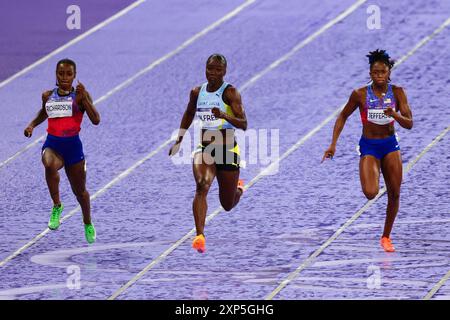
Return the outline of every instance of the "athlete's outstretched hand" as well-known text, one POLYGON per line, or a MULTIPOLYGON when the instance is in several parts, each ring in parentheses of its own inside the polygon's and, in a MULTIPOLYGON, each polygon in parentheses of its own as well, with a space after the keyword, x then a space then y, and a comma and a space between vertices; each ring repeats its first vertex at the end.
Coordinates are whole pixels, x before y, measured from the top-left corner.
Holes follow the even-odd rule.
POLYGON ((180 148, 181 142, 177 142, 170 148, 169 152, 169 156, 172 156, 178 152, 180 148))
POLYGON ((34 128, 30 126, 28 126, 24 131, 24 135, 29 138, 32 136, 33 130, 34 128))
POLYGON ((335 153, 336 149, 337 148, 333 145, 329 145, 331 146, 326 150, 322 159, 321 163, 327 158, 328 158, 332 159, 335 153))

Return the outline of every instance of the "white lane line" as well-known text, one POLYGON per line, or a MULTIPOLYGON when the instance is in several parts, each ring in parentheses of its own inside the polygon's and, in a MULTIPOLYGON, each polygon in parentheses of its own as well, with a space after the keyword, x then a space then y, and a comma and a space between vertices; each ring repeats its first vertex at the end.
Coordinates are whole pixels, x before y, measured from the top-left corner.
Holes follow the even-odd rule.
MULTIPOLYGON (((314 261, 316 257, 320 255, 336 238, 351 224, 377 200, 386 192, 385 186, 378 194, 375 198, 369 201, 348 220, 325 242, 299 266, 296 270, 291 273, 280 283, 278 287, 271 292, 266 298, 266 300, 271 300, 293 280, 296 279, 299 273, 310 265, 314 261)), ((405 175, 409 172, 415 163, 422 158, 424 154, 430 150, 433 146, 441 140, 450 129, 450 126, 445 129, 428 145, 424 149, 417 157, 408 163, 405 170, 405 175)))
POLYGON ((40 143, 44 141, 45 135, 41 135, 35 140, 34 141, 23 148, 21 149, 13 155, 8 158, 0 163, 0 168, 4 166, 16 158, 21 154, 25 152, 29 149, 40 143))
POLYGON ((440 289, 450 277, 450 271, 448 271, 446 275, 431 289, 423 299, 424 300, 430 300, 440 289))
MULTIPOLYGON (((136 282, 146 273, 156 265, 163 260, 172 252, 184 242, 195 234, 195 227, 173 245, 150 263, 141 271, 109 297, 108 300, 114 300, 121 294, 136 282)), ((297 45, 285 55, 278 59, 262 71, 246 82, 240 89, 242 91, 252 85, 265 74, 278 66, 288 58, 285 57, 291 57, 293 53, 299 50, 299 45, 305 43, 305 39, 297 45)), ((353 12, 358 7, 362 5, 366 0, 359 0, 354 4, 338 16, 339 19, 336 18, 332 20, 334 25, 353 12)), ((244 188, 246 190, 271 168, 272 164, 264 170, 255 178, 248 183, 244 188)), ((223 210, 223 208, 219 207, 214 212, 207 216, 205 224, 208 224, 210 220, 211 220, 223 210)), ((301 139, 304 142, 316 132, 320 129, 310 131, 305 140, 301 139)), ((331 26, 328 22, 325 26, 329 26, 326 28, 320 28, 321 33, 325 32, 331 26)), ((306 39, 313 39, 319 35, 317 31, 306 39)), ((327 118, 328 122, 332 119, 339 110, 339 108, 337 111, 327 118)), ((286 157, 282 157, 275 162, 276 164, 286 157)))
POLYGON ((118 91, 126 87, 135 80, 165 61, 177 54, 181 51, 206 34, 232 18, 247 7, 255 2, 257 0, 247 0, 242 4, 226 15, 187 40, 179 46, 174 50, 157 60, 152 63, 137 73, 132 77, 122 83, 111 90, 99 99, 97 100, 97 104, 98 103, 106 99, 113 94, 118 91))
MULTIPOLYGON (((117 290, 114 294, 109 297, 108 300, 114 300, 146 274, 151 269, 166 258, 171 253, 187 240, 195 234, 195 228, 192 228, 189 232, 175 243, 168 249, 150 263, 123 286, 117 290)), ((287 281, 283 287, 289 283, 298 273, 311 263, 313 259, 319 255, 329 244, 337 238, 339 234, 363 213, 374 202, 387 190, 383 188, 374 199, 370 201, 362 208, 348 221, 324 244, 311 256, 302 265, 301 270, 296 273, 291 280, 287 281)), ((414 164, 436 143, 446 134, 450 127, 448 128, 430 143, 413 161, 408 164, 405 174, 410 170, 412 166, 411 163, 414 164)), ((207 216, 205 225, 207 224, 224 209, 219 206, 214 212, 207 216)), ((246 190, 264 175, 265 169, 260 174, 251 180, 245 187, 246 190)), ((288 152, 293 152, 291 147, 284 155, 288 152)), ((302 142, 307 140, 301 139, 302 142)), ((286 157, 282 157, 283 160, 286 157)), ((281 157, 280 159, 277 161, 281 161, 281 157)), ((269 165, 266 169, 271 166, 269 165)))
MULTIPOLYGON (((143 158, 121 173, 108 183, 96 192, 90 197, 91 201, 92 201, 99 196, 105 192, 110 188, 117 183, 122 180, 138 167, 156 154, 161 150, 167 146, 170 142, 174 141, 175 137, 174 139, 169 139, 143 158)), ((33 245, 48 233, 51 230, 47 228, 23 246, 10 255, 0 262, 0 267, 2 267, 8 262, 16 257, 33 245)), ((77 206, 61 219, 61 223, 68 219, 80 210, 80 206, 77 206)))
MULTIPOLYGON (((279 162, 286 158, 290 154, 303 144, 318 131, 337 115, 343 107, 343 105, 334 112, 306 135, 300 139, 297 143, 290 148, 277 160, 263 170, 244 187, 246 190, 264 176, 267 172, 271 172, 274 166, 277 166, 279 162)), ((183 243, 195 233, 195 228, 193 228, 184 236, 162 254, 154 260, 128 282, 109 297, 108 300, 113 300, 121 294, 136 282, 147 272, 164 259, 179 246, 183 243)), ((412 56, 411 52, 415 52, 439 33, 435 31, 430 35, 419 41, 420 47, 416 46, 404 56, 412 56)), ((206 224, 222 211, 223 211, 223 207, 219 207, 206 218, 206 224)), ((372 203, 381 196, 381 190, 376 198, 370 201, 372 203)), ((402 57, 401 61, 396 64, 397 66, 407 60, 402 57)), ((437 30, 443 31, 443 29, 441 25, 437 30)), ((248 87, 246 82, 243 87, 248 87)), ((448 23, 448 20, 447 20, 444 24, 448 23)), ((383 188, 383 193, 386 191, 383 188)), ((362 208, 363 210, 367 205, 362 208)), ((252 81, 252 79, 248 81, 252 81)))
POLYGON ((138 0, 109 18, 98 24, 84 33, 73 39, 64 45, 58 48, 42 58, 8 78, 0 83, 0 89, 15 79, 21 76, 49 59, 59 53, 87 37, 93 33, 106 26, 115 20, 116 20, 138 6, 146 0, 138 0))
MULTIPOLYGON (((347 283, 357 284, 360 283, 367 283, 367 278, 348 277, 344 277, 322 276, 309 276, 307 277, 298 277, 298 279, 304 283, 311 282, 317 284, 321 282, 347 283)), ((399 279, 387 279, 383 279, 383 283, 388 284, 412 285, 419 286, 425 286, 429 284, 429 282, 421 280, 399 279)), ((258 282, 259 279, 264 280, 261 274, 260 278, 254 278, 243 281, 245 282, 258 282)), ((277 282, 278 278, 270 278, 271 282, 277 282)))
MULTIPOLYGON (((24 299, 18 296, 29 294, 33 294, 40 293, 45 291, 58 290, 58 292, 54 292, 54 296, 49 299, 56 299, 61 300, 63 299, 62 294, 58 295, 64 290, 70 290, 66 282, 64 283, 59 283, 42 285, 23 287, 5 289, 0 291, 0 300, 7 300, 24 299)), ((98 286, 98 282, 88 282, 83 281, 80 285, 84 288, 85 287, 93 287, 98 286)))
POLYGON ((241 88, 242 92, 266 74, 272 70, 276 68, 281 64, 289 59, 298 51, 304 47, 315 39, 330 28, 342 20, 349 15, 368 0, 359 0, 352 5, 339 15, 330 21, 315 32, 307 38, 302 41, 296 45, 293 49, 283 56, 274 62, 262 71, 254 76, 245 84, 241 88))
MULTIPOLYGON (((428 225, 433 224, 441 224, 450 223, 450 219, 431 219, 427 220, 405 220, 401 221, 401 220, 395 222, 396 225, 400 225, 405 224, 403 225, 416 224, 424 224, 428 225)), ((366 229, 367 228, 379 228, 383 226, 383 224, 381 223, 360 223, 362 224, 353 225, 351 228, 353 229, 362 228, 366 229)), ((333 227, 327 227, 328 230, 329 229, 333 229, 333 227)), ((449 215, 449 213, 444 213, 444 215, 449 215)), ((317 228, 314 230, 318 230, 321 228, 317 228)), ((322 228, 322 229, 326 229, 327 228, 322 228)))
POLYGON ((108 300, 113 300, 117 298, 121 294, 136 282, 152 268, 163 260, 172 252, 188 239, 192 237, 195 233, 195 227, 184 236, 176 242, 168 249, 150 263, 124 285, 121 287, 108 298, 108 300))
MULTIPOLYGON (((158 59, 136 73, 134 75, 112 89, 98 99, 93 102, 97 104, 107 99, 112 95, 128 86, 134 81, 165 61, 169 59, 190 45, 194 42, 222 24, 237 15, 237 14, 256 1, 257 0, 248 0, 218 20, 196 34, 187 40, 175 49, 158 59)), ((0 163, 0 168, 4 166, 15 159, 27 150, 45 138, 45 134, 39 137, 39 138, 18 151, 6 160, 0 163)))
MULTIPOLYGON (((163 260, 172 252, 184 242, 195 234, 195 228, 193 228, 184 236, 162 254, 154 260, 128 282, 109 297, 108 300, 114 300, 121 294, 136 282, 146 273, 156 265, 163 260)), ((318 131, 327 123, 337 115, 344 106, 341 106, 320 124, 303 137, 293 146, 286 151, 278 160, 267 167, 246 185, 244 189, 247 189, 265 175, 266 172, 271 172, 272 167, 276 165, 299 147, 318 131)), ((424 45, 441 32, 447 26, 450 21, 450 17, 448 20, 431 34, 423 39, 411 50, 397 62, 396 67, 402 63, 424 45)), ((383 188, 374 200, 369 201, 370 205, 366 205, 358 212, 361 216, 363 208, 365 210, 387 190, 383 188)), ((206 224, 222 211, 224 209, 220 207, 206 218, 206 224)), ((405 173, 410 170, 413 164, 419 160, 431 147, 431 146, 419 155, 412 164, 408 165, 405 173)), ((261 77, 255 76, 242 86, 244 89, 261 77)), ((265 74, 280 64, 273 64, 261 72, 261 74, 265 74)), ((280 60, 285 61, 284 57, 293 55, 288 53, 288 54, 279 59, 280 60)), ((293 50, 298 50, 296 45, 293 50)), ((349 226, 357 217, 348 224, 349 226)))
POLYGON ((391 256, 385 256, 373 258, 353 259, 331 260, 321 261, 314 263, 314 267, 319 268, 325 268, 332 267, 353 265, 381 263, 402 262, 423 262, 427 261, 429 264, 429 261, 436 263, 444 260, 446 258, 441 255, 437 255, 429 256, 424 257, 420 255, 416 256, 409 256, 405 257, 391 256))
POLYGON ((433 38, 443 31, 444 29, 450 25, 450 16, 444 23, 433 32, 430 36, 426 37, 419 42, 409 53, 396 61, 396 65, 402 63, 406 60, 424 45, 432 38, 433 38))
MULTIPOLYGON (((35 243, 47 233, 48 233, 49 229, 47 229, 24 245, 2 261, 0 263, 0 267, 4 266, 6 263, 16 257, 24 251, 35 243)), ((115 179, 105 186, 92 196, 91 195, 91 200, 95 199, 99 195, 96 193, 101 193, 105 192, 108 188, 118 181, 116 177, 115 179)), ((135 164, 130 168, 123 172, 121 175, 125 174, 127 175, 133 170, 151 157, 147 156, 135 164)), ((79 206, 69 212, 69 214, 63 217, 61 221, 64 221, 80 210, 79 206)), ((160 150, 175 139, 174 137, 167 140, 160 145, 156 150, 160 150)), ((221 210, 217 210, 207 218, 207 222, 213 217, 218 214, 221 210)), ((333 117, 340 110, 338 110, 328 118, 327 118, 329 122, 333 117)), ((150 155, 152 156, 157 153, 153 151, 150 155)), ((243 86, 249 87, 246 82, 243 86)), ((249 81, 252 81, 252 84, 256 83, 250 79, 249 81)), ((265 68, 263 72, 267 73, 265 68)), ((290 52, 296 48, 294 47, 290 52)), ((277 60, 283 59, 284 55, 283 57, 277 60)), ((356 2, 360 4, 360 1, 356 2)), ((338 21, 334 22, 337 23, 338 21)), ((175 247, 172 251, 176 248, 175 247)))

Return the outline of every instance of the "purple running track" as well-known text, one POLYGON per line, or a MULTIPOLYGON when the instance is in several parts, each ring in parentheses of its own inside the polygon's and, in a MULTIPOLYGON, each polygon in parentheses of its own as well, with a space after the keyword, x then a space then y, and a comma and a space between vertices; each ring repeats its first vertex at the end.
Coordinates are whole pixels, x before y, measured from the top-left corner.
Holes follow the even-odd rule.
MULTIPOLYGON (((356 212, 366 203, 359 186, 357 144, 361 129, 359 116, 356 112, 349 120, 339 142, 335 160, 320 164, 323 152, 330 142, 333 120, 315 134, 306 143, 281 162, 278 174, 264 177, 246 191, 240 204, 230 212, 222 212, 206 226, 207 253, 201 256, 190 248, 190 238, 121 295, 118 299, 263 299, 356 212)), ((89 248, 85 243, 80 212, 1 268, 0 299, 106 299, 193 228, 191 205, 195 188, 190 165, 175 166, 168 157, 166 147, 92 202, 93 217, 98 233, 97 243, 89 248), (66 287, 67 267, 81 267, 82 290, 72 290, 66 287)), ((90 125, 86 117, 81 134, 88 163, 88 187, 91 195, 168 139, 179 123, 191 87, 204 81, 204 60, 212 52, 221 51, 229 58, 228 81, 239 87, 355 2, 325 0, 319 8, 314 1, 283 1, 267 0, 257 2, 97 106, 103 118, 100 127, 90 125)), ((448 254, 449 197, 444 188, 450 177, 448 159, 449 138, 445 136, 404 177, 400 211, 392 234, 398 251, 392 255, 382 252, 378 242, 384 220, 386 196, 382 197, 336 239, 315 261, 277 295, 274 299, 421 299, 450 269, 448 254), (369 270, 380 270, 380 287, 370 287, 367 282, 369 270)), ((346 101, 352 89, 365 84, 368 79, 367 51, 386 47, 393 57, 400 58, 450 16, 450 4, 443 0, 424 5, 421 1, 375 1, 382 9, 382 30, 366 29, 367 3, 314 40, 242 93, 251 129, 280 129, 280 155, 346 101)), ((146 3, 64 52, 78 62, 82 79, 96 99, 239 5, 244 1, 229 1, 220 5, 203 0, 194 8, 182 1, 151 1, 146 3)), ((392 82, 406 88, 415 121, 414 129, 408 132, 397 125, 404 164, 412 160, 450 123, 448 83, 450 50, 448 40, 450 30, 446 29, 393 71, 392 82)), ((0 199, 0 223, 5 239, 0 246, 0 260, 6 257, 45 229, 50 206, 37 144, 0 170, 0 180, 4 186, 0 199), (10 228, 12 211, 14 215, 14 228, 10 228)), ((2 101, 17 108, 8 108, 1 120, 1 133, 5 140, 0 145, 2 161, 29 143, 22 135, 23 127, 38 109, 40 92, 51 85, 54 63, 48 61, 0 90, 2 101)), ((61 194, 68 213, 77 206, 62 171, 61 194)), ((256 164, 242 170, 241 175, 248 183, 265 165, 256 164)), ((215 184, 208 198, 209 213, 220 207, 215 184)), ((443 298, 450 295, 448 283, 434 297, 443 298)), ((43 134, 44 123, 34 134, 43 134)))
POLYGON ((100 0, 91 1, 85 0, 72 1, 68 0, 49 0, 39 1, 17 0, 13 2, 3 0, 0 4, 0 28, 1 32, 0 43, 1 50, 0 55, 0 82, 38 60, 47 54, 80 35, 88 30, 131 4, 134 0, 120 0, 116 1, 100 0), (72 15, 67 13, 67 8, 75 3, 80 9, 81 22, 80 29, 68 29, 66 21, 72 15))

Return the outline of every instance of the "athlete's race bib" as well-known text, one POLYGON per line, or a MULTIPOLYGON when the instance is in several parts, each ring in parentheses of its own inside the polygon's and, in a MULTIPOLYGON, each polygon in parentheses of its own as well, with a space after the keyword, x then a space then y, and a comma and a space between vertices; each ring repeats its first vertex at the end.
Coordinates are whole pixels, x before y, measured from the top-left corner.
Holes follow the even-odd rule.
POLYGON ((379 125, 383 125, 391 123, 391 122, 395 120, 392 117, 388 116, 385 115, 384 112, 385 109, 368 109, 368 112, 367 117, 368 121, 379 125))
POLYGON ((48 117, 50 118, 71 117, 72 115, 72 105, 73 101, 72 100, 66 101, 51 101, 47 102, 45 106, 48 117))
POLYGON ((197 111, 197 116, 198 118, 201 122, 203 128, 216 128, 222 124, 222 119, 218 118, 215 117, 210 108, 198 108, 197 111))

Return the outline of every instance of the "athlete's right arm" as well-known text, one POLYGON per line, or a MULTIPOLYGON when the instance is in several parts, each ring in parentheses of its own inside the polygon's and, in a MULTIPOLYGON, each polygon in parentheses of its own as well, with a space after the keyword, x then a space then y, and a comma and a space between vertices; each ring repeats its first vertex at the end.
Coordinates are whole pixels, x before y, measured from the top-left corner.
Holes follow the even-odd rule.
POLYGON ((181 121, 177 139, 175 143, 169 151, 169 156, 170 156, 178 152, 181 143, 183 139, 185 133, 191 125, 196 113, 196 108, 198 96, 200 91, 200 87, 196 87, 191 90, 190 94, 190 98, 186 109, 184 113, 181 121))
POLYGON ((354 90, 351 95, 347 103, 342 110, 336 120, 333 131, 333 135, 331 144, 325 152, 323 157, 322 162, 327 158, 331 158, 332 159, 335 153, 337 141, 345 125, 347 119, 358 107, 360 103, 360 95, 357 90, 354 90))
POLYGON ((46 120, 48 116, 46 112, 45 105, 52 92, 53 91, 45 91, 42 95, 42 106, 40 110, 38 112, 35 117, 28 125, 25 129, 23 134, 27 137, 31 137, 32 135, 33 129, 46 120))

